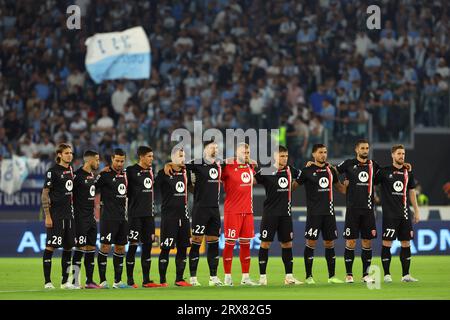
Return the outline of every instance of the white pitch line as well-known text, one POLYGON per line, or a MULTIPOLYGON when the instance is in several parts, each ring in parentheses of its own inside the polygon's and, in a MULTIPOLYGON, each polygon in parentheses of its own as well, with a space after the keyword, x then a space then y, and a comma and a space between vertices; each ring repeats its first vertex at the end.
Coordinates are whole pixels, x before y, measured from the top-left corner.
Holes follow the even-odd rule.
POLYGON ((48 290, 16 290, 14 291, 0 291, 0 293, 13 293, 30 292, 52 292, 48 290))

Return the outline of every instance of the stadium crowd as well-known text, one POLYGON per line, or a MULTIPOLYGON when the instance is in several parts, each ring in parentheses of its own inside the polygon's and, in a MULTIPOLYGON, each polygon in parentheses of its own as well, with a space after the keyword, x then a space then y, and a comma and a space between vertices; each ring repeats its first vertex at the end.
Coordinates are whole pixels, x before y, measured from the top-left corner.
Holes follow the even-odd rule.
POLYGON ((87 148, 95 148, 103 156, 111 153, 116 146, 124 149, 134 161, 136 148, 144 141, 154 147, 156 159, 165 160, 170 144, 170 133, 181 126, 193 131, 194 120, 203 120, 203 128, 280 128, 280 142, 287 145, 293 158, 301 163, 313 144, 322 141, 326 135, 332 151, 339 155, 341 145, 353 145, 354 140, 367 135, 369 116, 373 119, 374 142, 407 142, 411 115, 418 126, 449 126, 449 12, 447 1, 393 1, 380 3, 382 30, 368 30, 366 24, 368 2, 347 0, 295 1, 207 0, 185 1, 145 1, 127 2, 111 0, 42 1, 0 0, 0 157, 9 157, 15 152, 31 157, 52 158, 55 147, 59 142, 70 142, 78 159, 87 148), (139 81, 108 81, 96 86, 84 68, 85 39, 95 33, 123 30, 141 24, 148 34, 152 49, 151 79, 139 81), (81 30, 68 30, 66 26, 66 7, 74 2, 81 7, 81 30))

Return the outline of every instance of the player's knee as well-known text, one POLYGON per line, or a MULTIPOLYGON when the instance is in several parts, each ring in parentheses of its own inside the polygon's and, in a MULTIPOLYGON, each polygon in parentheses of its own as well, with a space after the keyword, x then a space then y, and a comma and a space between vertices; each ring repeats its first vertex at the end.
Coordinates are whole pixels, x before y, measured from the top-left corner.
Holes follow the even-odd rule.
POLYGON ((265 249, 269 249, 271 244, 271 242, 262 241, 260 247, 261 245, 261 248, 265 249))
POLYGON ((292 248, 292 241, 288 241, 290 242, 282 242, 281 244, 281 248, 286 249, 292 248))
POLYGON ((94 246, 86 246, 85 249, 87 251, 92 251, 96 249, 96 247, 94 246))
POLYGON ((107 244, 101 244, 100 250, 104 253, 109 253, 111 248, 111 245, 107 244))
POLYGON ((201 244, 203 240, 203 236, 193 235, 192 238, 192 242, 194 243, 201 244))
POLYGON ((306 241, 306 245, 311 248, 314 249, 316 246, 317 240, 311 240, 307 239, 306 241))
POLYGON ((332 241, 323 241, 324 247, 327 248, 333 248, 334 246, 334 241, 330 240, 332 241))
POLYGON ((406 248, 410 247, 410 241, 401 241, 401 247, 406 248))
POLYGON ((209 242, 215 242, 219 240, 219 237, 215 236, 206 236, 206 241, 209 242))
POLYGON ((391 247, 392 245, 392 241, 384 240, 383 239, 382 244, 383 246, 387 247, 391 247))
POLYGON ((234 248, 236 240, 226 240, 225 243, 226 245, 233 246, 234 248))
POLYGON ((371 247, 371 243, 372 241, 368 239, 363 239, 361 243, 362 243, 362 247, 368 249, 372 248, 371 247))
POLYGON ((250 243, 250 239, 244 239, 240 238, 239 241, 240 244, 249 244, 250 243))
POLYGON ((354 239, 350 239, 352 240, 346 240, 346 246, 351 249, 354 249, 356 246, 356 240, 354 239))
POLYGON ((125 246, 121 245, 115 245, 114 250, 115 253, 120 254, 124 254, 125 252, 125 246))
POLYGON ((45 247, 46 250, 49 251, 53 252, 54 250, 54 248, 52 247, 45 247))

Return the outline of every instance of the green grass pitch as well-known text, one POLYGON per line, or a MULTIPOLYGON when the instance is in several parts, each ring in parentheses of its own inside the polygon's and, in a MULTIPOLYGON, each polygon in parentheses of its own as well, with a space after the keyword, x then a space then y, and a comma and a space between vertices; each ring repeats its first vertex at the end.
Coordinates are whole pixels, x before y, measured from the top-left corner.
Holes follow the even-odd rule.
MULTIPOLYGON (((240 281, 240 267, 239 258, 235 258, 233 262, 233 279, 235 283, 235 287, 208 287, 208 270, 206 259, 202 257, 199 264, 198 277, 202 287, 182 288, 174 286, 174 257, 171 256, 168 272, 168 281, 170 286, 166 288, 113 289, 105 290, 85 290, 67 291, 59 289, 60 281, 60 258, 53 258, 52 275, 53 283, 57 289, 50 291, 43 290, 42 260, 38 258, 0 258, 0 300, 17 299, 66 299, 107 300, 112 299, 181 300, 194 299, 198 300, 213 299, 217 300, 230 299, 248 299, 252 300, 277 299, 285 300, 292 299, 388 299, 450 299, 450 256, 416 256, 412 258, 411 274, 421 281, 417 283, 400 283, 401 269, 399 257, 394 255, 391 266, 391 271, 394 282, 390 284, 381 283, 381 288, 370 290, 360 282, 361 262, 357 257, 354 264, 354 273, 356 282, 352 284, 328 284, 326 263, 324 257, 316 257, 313 272, 317 285, 283 286, 284 268, 280 257, 269 257, 268 276, 269 285, 265 287, 244 287, 237 285, 240 281)), ((297 257, 294 260, 294 273, 298 279, 304 280, 303 258, 297 257)), ((343 279, 345 271, 343 257, 337 257, 336 266, 337 276, 343 279)), ((251 276, 255 281, 259 278, 257 258, 253 258, 251 268, 251 276)), ((152 257, 151 278, 157 280, 157 257, 152 257)), ((113 269, 112 258, 108 259, 108 279, 111 286, 113 278, 113 269)), ((135 279, 138 284, 141 280, 140 260, 136 259, 135 279)), ((381 267, 380 257, 374 257, 373 264, 381 267)), ((219 276, 223 279, 222 265, 219 269, 219 276)), ((96 265, 94 280, 98 277, 96 265)), ((188 267, 184 276, 188 278, 188 267)), ((124 269, 123 280, 126 277, 124 269)), ((84 270, 81 277, 84 279, 84 270)))

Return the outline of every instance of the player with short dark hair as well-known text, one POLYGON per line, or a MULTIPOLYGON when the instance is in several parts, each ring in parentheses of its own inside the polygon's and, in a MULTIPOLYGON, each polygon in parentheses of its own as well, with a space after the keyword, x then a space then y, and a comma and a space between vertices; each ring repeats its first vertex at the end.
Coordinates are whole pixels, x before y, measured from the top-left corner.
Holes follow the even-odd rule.
MULTIPOLYGON (((96 151, 88 150, 83 153, 84 164, 75 172, 73 198, 74 202, 74 206, 76 231, 76 248, 73 256, 72 263, 73 269, 78 268, 78 273, 81 269, 81 261, 84 254, 84 264, 86 272, 86 278, 85 289, 95 289, 100 288, 93 280, 93 274, 95 262, 96 243, 97 239, 97 228, 96 221, 94 217, 94 205, 96 192, 95 187, 96 177, 93 172, 99 168, 99 155, 96 151)), ((78 277, 74 277, 74 285, 79 286, 78 277)))
POLYGON ((334 241, 337 237, 336 218, 334 212, 334 186, 342 193, 345 193, 345 186, 340 183, 336 170, 326 162, 327 158, 327 147, 322 144, 314 144, 312 151, 312 155, 314 159, 314 163, 310 166, 302 169, 299 178, 294 182, 293 187, 295 188, 299 185, 305 184, 307 207, 307 217, 305 229, 306 247, 305 245, 304 257, 306 273, 306 278, 305 282, 308 284, 315 284, 312 273, 312 269, 314 254, 314 250, 321 231, 325 250, 325 255, 327 263, 329 276, 328 283, 344 283, 335 276, 335 258, 334 241))
POLYGON ((393 281, 390 273, 391 251, 392 241, 398 239, 401 243, 400 259, 402 267, 402 282, 414 282, 419 281, 412 277, 409 273, 411 258, 410 242, 414 236, 412 224, 420 221, 420 215, 416 197, 414 176, 412 171, 408 171, 408 169, 405 165, 405 149, 403 145, 398 144, 393 146, 391 150, 391 155, 393 162, 391 166, 380 169, 376 175, 376 184, 381 184, 381 199, 383 215, 382 223, 383 227, 382 239, 383 241, 381 258, 385 275, 383 280, 388 283, 393 281), (409 207, 412 203, 414 210, 411 214, 409 207))
MULTIPOLYGON (((213 140, 209 140, 204 143, 203 158, 199 161, 193 160, 185 164, 186 169, 190 171, 192 176, 195 177, 194 188, 194 202, 192 214, 192 240, 189 255, 190 283, 194 286, 199 286, 201 285, 197 278, 197 270, 199 259, 199 252, 203 239, 206 234, 207 250, 207 259, 210 272, 209 286, 219 286, 223 285, 217 275, 217 271, 219 260, 219 241, 221 222, 219 208, 220 188, 222 168, 219 160, 216 158, 218 153, 218 144, 213 140)), ((166 174, 171 174, 172 163, 168 163, 165 167, 166 174)))
POLYGON ((100 277, 100 286, 105 289, 110 287, 106 278, 107 262, 107 258, 111 249, 111 245, 114 244, 113 262, 114 268, 114 281, 113 288, 120 288, 118 289, 131 288, 126 284, 122 283, 121 279, 123 270, 123 260, 125 252, 125 246, 127 242, 128 227, 127 204, 126 206, 128 183, 126 172, 123 170, 126 157, 125 152, 121 149, 115 149, 111 159, 111 165, 105 170, 101 172, 95 186, 99 193, 98 195, 101 201, 100 228, 100 239, 101 247, 97 258, 100 277))
POLYGON ((302 284, 302 282, 294 278, 292 273, 293 267, 293 255, 292 251, 293 231, 293 227, 291 211, 292 193, 292 182, 299 177, 300 171, 288 165, 288 149, 280 145, 278 150, 274 152, 274 164, 271 168, 271 174, 263 174, 261 170, 255 175, 256 181, 264 186, 266 194, 262 218, 260 226, 260 237, 261 243, 259 253, 260 285, 267 285, 266 269, 268 262, 268 252, 276 232, 282 248, 282 259, 285 269, 285 279, 284 283, 287 285, 295 285, 302 284))
POLYGON ((166 175, 163 168, 158 173, 155 182, 155 187, 161 194, 162 201, 161 210, 161 228, 160 243, 161 251, 159 257, 159 263, 160 283, 162 287, 168 287, 166 276, 169 259, 169 253, 176 245, 177 251, 175 260, 176 266, 176 278, 175 285, 186 287, 192 286, 183 279, 184 272, 186 264, 187 249, 190 245, 190 225, 188 207, 188 188, 191 184, 190 172, 183 168, 184 164, 184 149, 177 147, 172 150, 171 159, 174 164, 174 171, 172 175, 166 175))
POLYGON ((137 150, 138 163, 126 168, 126 172, 128 180, 128 204, 129 226, 129 233, 128 237, 129 245, 126 257, 127 284, 137 289, 133 276, 135 257, 138 245, 141 244, 142 251, 141 256, 141 261, 143 280, 142 286, 146 288, 159 287, 159 285, 150 280, 151 254, 152 246, 155 236, 154 205, 154 177, 152 165, 154 155, 152 148, 145 146, 139 146, 137 150))
POLYGON ((62 143, 56 148, 56 164, 47 171, 41 199, 43 210, 45 214, 45 224, 47 231, 46 245, 43 257, 43 267, 45 282, 45 289, 55 289, 51 281, 51 274, 52 256, 55 248, 63 247, 63 251, 61 260, 62 274, 61 289, 77 289, 68 279, 71 263, 72 248, 75 246, 75 228, 73 202, 73 171, 71 165, 73 158, 72 146, 62 143))
POLYGON ((372 257, 372 251, 371 240, 377 237, 374 210, 374 185, 375 175, 380 167, 375 161, 368 159, 369 155, 369 141, 362 139, 357 141, 355 148, 356 158, 345 160, 337 166, 338 173, 343 174, 348 182, 346 197, 346 211, 344 232, 343 235, 346 240, 346 243, 344 256, 347 275, 345 281, 347 283, 354 283, 352 268, 354 257, 354 252, 356 245, 356 240, 361 236, 361 257, 363 269, 363 276, 362 281, 371 283, 375 281, 368 274, 368 270, 370 266, 372 257))

